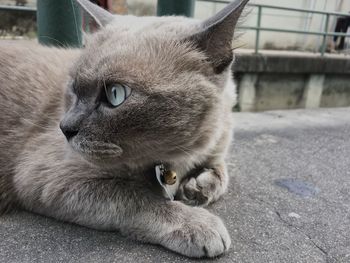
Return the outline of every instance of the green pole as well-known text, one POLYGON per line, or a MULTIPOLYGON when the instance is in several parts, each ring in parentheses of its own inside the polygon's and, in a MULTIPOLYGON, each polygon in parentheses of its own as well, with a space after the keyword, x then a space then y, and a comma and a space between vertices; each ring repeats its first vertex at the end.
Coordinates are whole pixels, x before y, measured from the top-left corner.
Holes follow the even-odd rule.
POLYGON ((327 44, 326 40, 327 42, 327 37, 329 22, 329 16, 331 15, 327 14, 326 15, 325 27, 324 32, 322 43, 321 50, 321 56, 324 56, 326 49, 327 44))
POLYGON ((157 14, 158 16, 171 15, 183 15, 189 17, 193 17, 194 13, 195 4, 195 0, 158 0, 157 10, 157 14))
POLYGON ((74 0, 37 0, 37 14, 38 34, 39 42, 45 45, 67 47, 67 46, 74 47, 80 47, 82 43, 82 34, 81 30, 82 26, 82 18, 80 10, 74 0))
POLYGON ((259 50, 260 34, 261 22, 262 10, 262 6, 259 6, 258 9, 257 25, 256 34, 255 52, 255 54, 257 54, 259 50))

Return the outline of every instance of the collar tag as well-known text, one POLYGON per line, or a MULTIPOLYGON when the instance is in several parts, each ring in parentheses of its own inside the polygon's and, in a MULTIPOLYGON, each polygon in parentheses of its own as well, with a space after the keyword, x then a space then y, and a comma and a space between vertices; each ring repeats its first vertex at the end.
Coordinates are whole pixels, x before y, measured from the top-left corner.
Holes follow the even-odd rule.
POLYGON ((162 181, 162 177, 165 171, 164 165, 162 164, 158 164, 160 165, 156 165, 155 168, 156 177, 158 182, 165 191, 168 196, 169 200, 173 201, 174 199, 174 197, 167 187, 162 181))

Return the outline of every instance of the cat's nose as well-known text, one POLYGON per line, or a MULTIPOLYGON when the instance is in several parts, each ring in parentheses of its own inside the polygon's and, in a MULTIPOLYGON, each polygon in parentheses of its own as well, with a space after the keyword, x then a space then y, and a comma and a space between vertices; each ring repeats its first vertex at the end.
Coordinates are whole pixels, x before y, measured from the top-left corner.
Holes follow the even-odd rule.
POLYGON ((79 130, 74 127, 66 125, 62 122, 60 124, 60 128, 68 141, 72 139, 72 138, 78 134, 79 130))

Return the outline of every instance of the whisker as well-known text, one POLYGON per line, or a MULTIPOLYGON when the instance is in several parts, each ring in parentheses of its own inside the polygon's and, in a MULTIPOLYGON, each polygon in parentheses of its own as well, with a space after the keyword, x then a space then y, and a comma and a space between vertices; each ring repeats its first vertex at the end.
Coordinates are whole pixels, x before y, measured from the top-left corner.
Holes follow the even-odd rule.
MULTIPOLYGON (((173 146, 176 148, 183 151, 184 152, 185 152, 189 155, 191 156, 196 155, 200 155, 204 154, 202 152, 191 149, 188 148, 184 146, 176 145, 177 146, 173 146)), ((217 154, 209 153, 211 154, 206 153, 206 156, 209 157, 214 157, 219 156, 222 154, 217 154)))
POLYGON ((17 113, 16 113, 20 118, 21 116, 20 120, 32 125, 43 129, 46 129, 51 127, 50 125, 46 126, 41 125, 33 122, 28 119, 24 118, 17 113))
POLYGON ((191 154, 185 150, 178 146, 175 146, 175 148, 185 153, 187 156, 192 157, 192 154, 191 154))
POLYGON ((68 48, 67 44, 65 44, 62 42, 54 38, 47 36, 42 36, 42 35, 39 37, 44 38, 45 38, 56 41, 56 42, 62 46, 64 48, 68 48))

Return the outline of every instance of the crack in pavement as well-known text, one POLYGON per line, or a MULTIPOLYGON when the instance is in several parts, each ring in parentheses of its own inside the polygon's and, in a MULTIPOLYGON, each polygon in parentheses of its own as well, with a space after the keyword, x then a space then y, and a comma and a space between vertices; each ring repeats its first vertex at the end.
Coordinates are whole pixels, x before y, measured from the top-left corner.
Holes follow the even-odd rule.
POLYGON ((276 214, 278 219, 283 223, 289 227, 291 227, 298 231, 298 232, 306 237, 311 242, 314 247, 318 250, 325 256, 326 262, 329 262, 330 258, 327 250, 322 247, 315 242, 311 237, 309 234, 303 232, 303 230, 290 223, 281 216, 281 215, 274 206, 267 202, 261 199, 258 199, 250 195, 247 195, 252 199, 258 201, 266 205, 276 214))
POLYGON ((327 251, 316 243, 310 236, 309 234, 303 232, 302 229, 299 228, 290 223, 282 217, 280 213, 275 209, 274 210, 275 214, 277 215, 281 222, 282 222, 288 226, 293 228, 299 232, 300 233, 307 237, 312 244, 320 251, 326 256, 326 262, 328 262, 329 256, 327 251))

